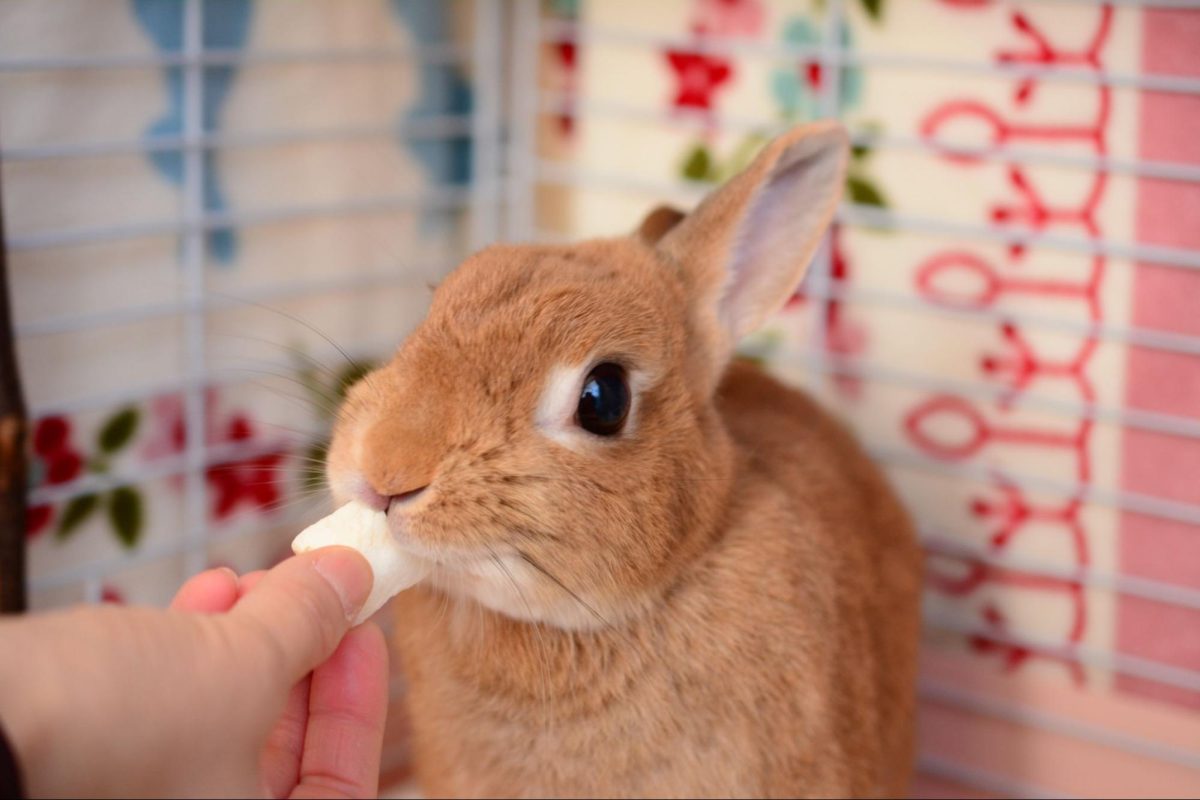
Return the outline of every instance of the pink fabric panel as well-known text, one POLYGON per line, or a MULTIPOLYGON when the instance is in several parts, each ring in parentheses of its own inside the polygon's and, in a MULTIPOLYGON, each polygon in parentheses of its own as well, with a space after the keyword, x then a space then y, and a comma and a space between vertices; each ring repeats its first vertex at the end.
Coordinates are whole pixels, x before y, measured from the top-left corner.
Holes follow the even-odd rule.
MULTIPOLYGON (((1119 554, 1122 572, 1185 586, 1200 587, 1200 526, 1127 513, 1123 518, 1119 554)), ((1129 430, 1125 431, 1122 485, 1130 491, 1200 506, 1200 440, 1129 430)), ((1200 669, 1200 613, 1123 596, 1118 609, 1117 646, 1122 652, 1192 670, 1200 669)), ((1200 418, 1200 357, 1131 348, 1127 376, 1127 402, 1129 407, 1192 418, 1200 418)), ((1131 323, 1138 327, 1200 337, 1200 271, 1141 262, 1135 276, 1131 323)), ((1137 233, 1140 243, 1200 251, 1200 185, 1181 181, 1140 180, 1138 194, 1137 233)), ((1142 93, 1140 123, 1140 157, 1145 159, 1200 165, 1200 97, 1182 93, 1142 93)), ((1145 10, 1143 33, 1143 71, 1150 74, 1200 76, 1200 10, 1145 10)), ((1200 708, 1200 694, 1124 677, 1117 684, 1124 689, 1200 708)))

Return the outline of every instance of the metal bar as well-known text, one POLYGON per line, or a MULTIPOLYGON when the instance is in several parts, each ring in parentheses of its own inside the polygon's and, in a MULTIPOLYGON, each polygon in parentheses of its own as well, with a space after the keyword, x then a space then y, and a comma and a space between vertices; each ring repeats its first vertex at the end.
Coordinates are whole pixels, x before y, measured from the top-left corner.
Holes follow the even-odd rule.
POLYGON ((1100 488, 1094 485, 1055 480, 1022 471, 1003 469, 994 464, 978 463, 951 463, 927 457, 912 451, 891 447, 867 447, 871 455, 878 461, 895 467, 933 472, 961 479, 966 478, 989 484, 999 477, 1013 483, 1058 497, 1076 498, 1085 503, 1095 503, 1142 515, 1185 523, 1200 527, 1200 506, 1193 504, 1159 498, 1138 493, 1100 488))
POLYGON ((1200 771, 1200 753, 1142 739, 1096 725, 1023 705, 1003 702, 968 691, 921 680, 918 686, 919 696, 926 701, 948 706, 974 714, 987 716, 1155 760, 1169 763, 1200 771))
MULTIPOLYGON (((901 53, 871 52, 849 52, 843 50, 833 54, 837 65, 944 72, 995 77, 1011 80, 1030 79, 1161 92, 1200 95, 1200 79, 1164 74, 1129 73, 1060 66, 1036 66, 1011 63, 995 63, 901 53)), ((678 50, 728 56, 819 61, 823 55, 820 45, 779 45, 749 38, 711 35, 700 37, 667 36, 631 30, 552 21, 544 26, 542 39, 552 41, 579 38, 579 32, 585 32, 590 45, 604 44, 678 50)))
POLYGON ((1088 239, 1082 237, 1030 232, 997 225, 979 225, 883 211, 869 206, 844 204, 839 211, 839 219, 865 227, 880 229, 915 231, 928 234, 981 239, 1003 244, 1020 244, 1031 248, 1044 247, 1089 255, 1101 255, 1118 259, 1195 270, 1200 270, 1200 252, 1188 249, 1144 244, 1088 239))
POLYGON ((848 302, 866 305, 880 305, 908 310, 918 313, 999 324, 1009 322, 1044 330, 1074 335, 1082 339, 1096 339, 1137 348, 1176 353, 1181 355, 1200 356, 1200 337, 1141 328, 1073 320, 1042 314, 1007 309, 981 309, 934 304, 912 295, 882 289, 833 287, 831 295, 848 302))
POLYGON ((851 136, 854 143, 860 145, 913 151, 936 157, 953 156, 1006 164, 1032 164, 1128 175, 1134 177, 1190 183, 1200 182, 1200 166, 1177 162, 1170 162, 1148 159, 1126 159, 1117 157, 1074 154, 1035 148, 1005 146, 1001 149, 950 142, 933 142, 916 137, 861 132, 851 136))
POLYGON ((234 49, 213 49, 189 51, 185 44, 184 51, 176 53, 94 55, 88 56, 52 56, 0 59, 0 73, 11 72, 124 69, 203 68, 219 66, 237 66, 296 65, 303 66, 354 63, 390 63, 398 61, 417 61, 433 64, 452 64, 469 60, 470 49, 447 43, 432 43, 415 47, 325 50, 261 51, 234 49))
MULTIPOLYGON (((184 395, 185 447, 185 492, 183 514, 187 542, 185 564, 188 575, 200 572, 205 566, 208 492, 205 479, 207 421, 205 387, 207 379, 205 316, 201 307, 206 289, 206 251, 205 232, 201 225, 206 214, 205 181, 205 154, 196 148, 185 153, 182 192, 184 229, 181 255, 184 299, 192 308, 183 319, 185 372, 190 384, 184 395)), ((205 130, 204 109, 205 76, 200 58, 204 51, 203 32, 204 0, 186 0, 184 10, 184 53, 188 58, 184 71, 183 124, 185 139, 197 140, 205 130)))
POLYGON ((982 638, 1049 657, 1172 686, 1193 692, 1200 692, 1200 672, 1113 651, 1104 651, 1081 644, 1067 644, 1025 637, 981 627, 951 615, 926 611, 924 619, 925 629, 982 638))
POLYGON ((473 117, 448 114, 411 119, 400 125, 335 128, 317 128, 305 130, 229 133, 213 132, 203 134, 197 141, 181 136, 156 137, 144 140, 27 145, 0 149, 0 157, 10 162, 131 155, 140 156, 154 153, 262 147, 311 143, 340 143, 367 140, 405 138, 417 139, 460 138, 473 135, 473 117))
POLYGON ((540 20, 538 0, 516 0, 509 102, 508 182, 506 239, 510 241, 524 241, 530 237, 534 229, 535 186, 537 154, 537 107, 536 103, 537 63, 540 56, 541 37, 538 32, 540 20))
POLYGON ((1038 559, 1016 556, 998 556, 994 551, 966 544, 947 532, 930 525, 920 525, 923 547, 929 552, 958 560, 978 562, 998 569, 1059 580, 1064 582, 1141 598, 1155 602, 1200 611, 1200 591, 1185 586, 1147 579, 1121 573, 1104 573, 1084 567, 1064 567, 1038 559))
MULTIPOLYGON (((999 148, 948 142, 933 142, 920 138, 861 130, 851 132, 851 140, 857 145, 907 150, 937 157, 952 155, 1005 164, 1037 164, 1132 175, 1141 177, 1186 182, 1200 182, 1200 166, 1192 164, 1069 153, 1051 149, 1007 146, 999 148)), ((714 118, 683 114, 607 101, 577 101, 569 105, 560 93, 545 89, 539 93, 539 109, 546 114, 596 115, 641 122, 696 129, 707 133, 713 130, 771 135, 791 128, 795 123, 724 114, 714 118)))
POLYGON ((436 187, 424 192, 378 198, 257 211, 205 213, 199 219, 176 221, 160 221, 120 226, 52 231, 15 237, 9 241, 9 251, 15 252, 116 241, 155 236, 183 235, 197 231, 244 227, 323 216, 342 216, 404 210, 437 208, 454 209, 463 207, 469 200, 469 190, 458 187, 436 187))
MULTIPOLYGON (((839 47, 843 13, 842 0, 831 0, 827 6, 827 15, 821 39, 821 62, 823 73, 822 87, 818 98, 822 116, 828 118, 840 118, 840 71, 835 53, 839 47)), ((834 252, 833 231, 826 231, 811 266, 809 281, 815 292, 829 294, 834 282, 834 252)), ((829 351, 827 337, 829 311, 827 303, 819 303, 812 315, 810 333, 815 359, 824 360, 829 351)), ((821 364, 822 375, 833 375, 826 364, 821 364)))
POLYGON ((445 272, 446 263, 431 263, 403 268, 399 267, 382 274, 356 274, 352 271, 341 271, 333 277, 309 281, 279 283, 244 291, 237 297, 206 296, 199 301, 183 300, 87 314, 66 314, 15 326, 19 337, 34 337, 93 330, 104 327, 115 326, 199 311, 209 312, 233 309, 249 303, 260 303, 306 296, 315 294, 362 290, 387 287, 421 289, 420 285, 410 283, 412 276, 435 270, 445 272))
MULTIPOLYGON (((36 405, 31 408, 30 418, 59 414, 67 415, 100 408, 110 408, 129 403, 143 402, 154 397, 188 390, 197 384, 185 377, 140 386, 99 393, 71 400, 36 405)), ((379 341, 345 349, 354 359, 395 349, 397 341, 390 338, 385 341, 379 341)), ((246 378, 238 369, 210 370, 208 376, 211 385, 246 383, 246 378)), ((292 362, 284 361, 268 362, 266 366, 284 369, 295 366, 292 362)), ((332 346, 328 346, 318 353, 322 356, 341 356, 332 346)))
MULTIPOLYGON (((772 356, 772 362, 782 365, 798 365, 831 373, 852 376, 927 392, 957 394, 997 403, 1011 394, 1003 388, 983 383, 942 378, 896 369, 872 361, 834 357, 807 348, 803 350, 786 352, 772 356)), ((1183 438, 1200 439, 1200 419, 1131 409, 1117 409, 1094 403, 1077 403, 1025 392, 1014 399, 1014 408, 1027 407, 1031 409, 1047 411, 1075 419, 1086 419, 1131 429, 1162 433, 1183 438)))
POLYGON ((917 760, 917 770, 922 772, 1006 798, 1058 798, 1062 800, 1068 800, 1071 796, 1058 791, 1053 792, 986 771, 966 766, 960 763, 929 754, 920 754, 917 760))
POLYGON ((502 60, 499 40, 502 20, 500 4, 491 0, 473 0, 474 25, 473 40, 473 107, 470 119, 472 142, 472 196, 469 241, 472 250, 477 250, 495 241, 499 235, 498 225, 500 122, 499 98, 502 84, 502 60))

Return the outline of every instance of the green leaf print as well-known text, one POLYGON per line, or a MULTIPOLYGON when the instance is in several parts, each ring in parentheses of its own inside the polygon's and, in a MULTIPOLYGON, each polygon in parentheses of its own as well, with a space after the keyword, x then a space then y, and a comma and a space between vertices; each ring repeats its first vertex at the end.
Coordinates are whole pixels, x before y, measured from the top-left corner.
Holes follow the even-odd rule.
POLYGON ((139 421, 139 414, 136 408, 130 407, 118 412, 103 425, 98 437, 99 450, 106 454, 111 454, 127 445, 136 432, 139 421))
POLYGON ((711 155, 704 145, 696 145, 686 159, 681 169, 681 176, 689 180, 698 181, 711 180, 710 174, 713 168, 711 155))
POLYGON ((109 496, 108 513, 109 519, 118 538, 125 547, 131 549, 137 545, 141 537, 143 526, 143 505, 141 495, 133 487, 121 487, 114 490, 109 496))
POLYGON ((56 538, 62 542, 75 533, 80 525, 88 519, 97 507, 99 498, 96 494, 89 493, 72 498, 66 505, 60 519, 56 534, 56 538))
POLYGON ((856 175, 848 175, 846 187, 852 201, 856 204, 873 206, 881 208, 888 208, 886 199, 877 187, 867 179, 856 175))

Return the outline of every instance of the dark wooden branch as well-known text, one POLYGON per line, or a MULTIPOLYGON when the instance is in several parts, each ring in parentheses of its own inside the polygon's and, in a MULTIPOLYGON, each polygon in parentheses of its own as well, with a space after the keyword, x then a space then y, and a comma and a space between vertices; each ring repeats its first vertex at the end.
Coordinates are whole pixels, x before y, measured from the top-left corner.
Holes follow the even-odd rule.
POLYGON ((0 613, 22 612, 26 609, 25 575, 25 515, 26 470, 25 457, 26 415, 16 359, 13 327, 10 310, 6 253, 4 245, 3 204, 0 196, 0 613))

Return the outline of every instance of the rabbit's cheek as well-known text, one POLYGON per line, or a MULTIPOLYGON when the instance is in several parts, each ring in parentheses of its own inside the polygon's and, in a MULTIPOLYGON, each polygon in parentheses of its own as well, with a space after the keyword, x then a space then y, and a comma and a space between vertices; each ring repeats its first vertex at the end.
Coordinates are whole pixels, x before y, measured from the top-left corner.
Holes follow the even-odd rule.
POLYGON ((535 594, 535 586, 529 582, 525 565, 518 560, 498 555, 495 559, 482 559, 439 570, 434 574, 434 582, 438 587, 451 593, 472 598, 486 607, 515 618, 526 619, 535 619, 540 617, 535 603, 531 605, 531 600, 535 594))

